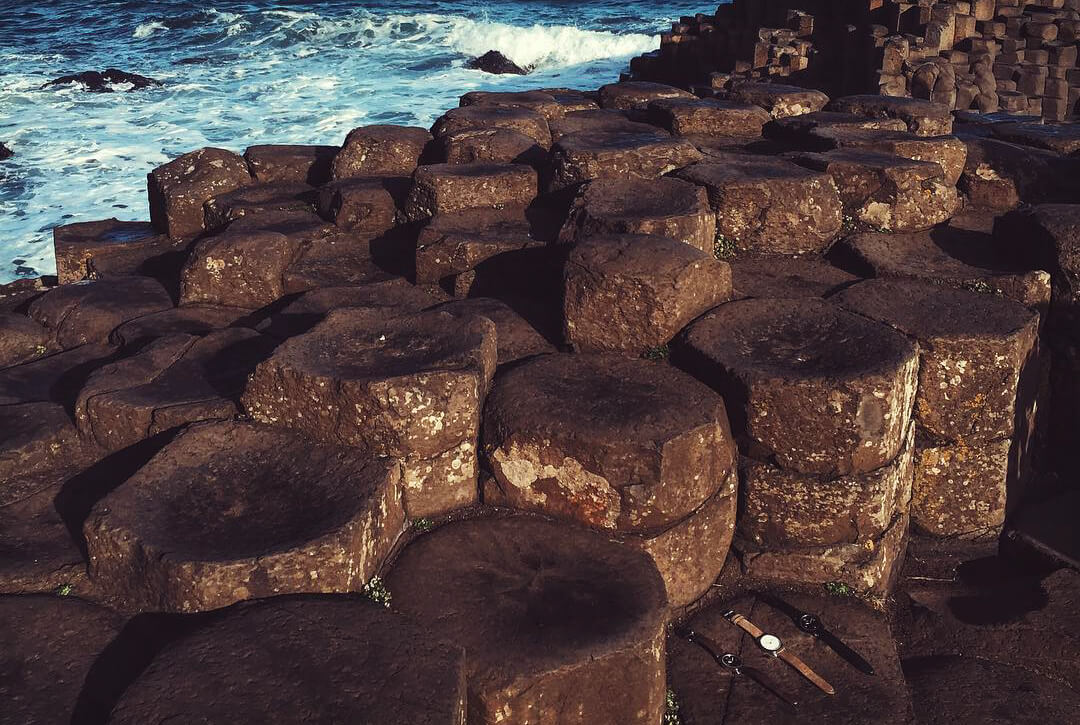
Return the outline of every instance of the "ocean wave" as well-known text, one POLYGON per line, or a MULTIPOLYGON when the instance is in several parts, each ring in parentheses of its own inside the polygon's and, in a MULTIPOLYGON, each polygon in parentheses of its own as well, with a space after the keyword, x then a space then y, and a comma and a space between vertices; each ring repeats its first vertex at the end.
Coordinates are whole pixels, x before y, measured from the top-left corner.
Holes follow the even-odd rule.
POLYGON ((148 21, 138 25, 133 34, 133 38, 146 38, 152 35, 159 30, 168 30, 168 26, 164 22, 158 21, 148 21))

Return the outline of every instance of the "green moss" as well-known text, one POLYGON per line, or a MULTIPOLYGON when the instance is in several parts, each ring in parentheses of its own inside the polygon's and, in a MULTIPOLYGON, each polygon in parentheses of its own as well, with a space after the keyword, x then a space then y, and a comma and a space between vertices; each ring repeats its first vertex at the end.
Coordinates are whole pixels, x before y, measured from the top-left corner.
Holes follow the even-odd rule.
POLYGON ((985 294, 993 294, 1002 295, 1001 291, 991 285, 983 280, 974 280, 965 283, 962 285, 964 289, 975 292, 985 294))
POLYGON ((57 596, 65 597, 70 595, 73 591, 73 586, 69 583, 64 583, 59 585, 55 591, 57 596))
POLYGON ((715 237, 713 251, 714 257, 719 260, 726 260, 734 257, 736 250, 735 243, 724 235, 718 232, 715 237))
POLYGON ((854 596, 856 593, 854 589, 845 583, 837 581, 824 583, 824 587, 829 594, 835 596, 854 596))
POLYGON ((434 526, 434 522, 427 518, 422 517, 416 519, 412 522, 412 526, 417 532, 424 533, 431 530, 434 526))
POLYGON ((371 578, 367 584, 362 588, 362 593, 371 600, 388 608, 391 606, 392 595, 381 578, 377 575, 371 578))
POLYGON ((642 355, 643 358, 649 360, 660 361, 667 360, 670 355, 670 350, 667 344, 647 349, 642 355))
POLYGON ((676 693, 669 688, 666 693, 666 708, 661 725, 683 725, 679 713, 679 705, 676 693))

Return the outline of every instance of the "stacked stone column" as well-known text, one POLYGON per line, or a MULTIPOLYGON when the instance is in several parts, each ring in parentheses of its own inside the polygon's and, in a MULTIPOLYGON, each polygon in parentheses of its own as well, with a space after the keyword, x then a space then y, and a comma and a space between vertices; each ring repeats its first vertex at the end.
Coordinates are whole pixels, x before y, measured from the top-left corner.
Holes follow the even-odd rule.
POLYGON ((906 543, 914 448, 911 412, 916 390, 918 346, 890 328, 844 311, 824 301, 762 298, 728 303, 706 314, 685 331, 672 354, 674 362, 724 393, 740 445, 740 507, 736 543, 745 570, 755 577, 813 583, 842 582, 862 592, 882 594, 890 587, 906 543))

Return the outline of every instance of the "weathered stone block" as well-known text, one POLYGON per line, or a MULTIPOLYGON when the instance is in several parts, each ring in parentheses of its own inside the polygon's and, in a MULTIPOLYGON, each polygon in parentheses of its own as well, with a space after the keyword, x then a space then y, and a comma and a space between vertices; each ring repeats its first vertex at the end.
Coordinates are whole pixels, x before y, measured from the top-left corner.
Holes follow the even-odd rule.
POLYGON ((433 136, 424 129, 420 128, 385 125, 373 125, 354 129, 348 134, 342 147, 333 160, 331 171, 331 180, 368 176, 409 176, 415 170, 424 151, 433 136))
POLYGON ((175 239, 191 240, 204 232, 204 202, 214 197, 254 183, 243 157, 223 149, 205 148, 181 156, 155 169, 147 177, 151 221, 157 230, 175 239))

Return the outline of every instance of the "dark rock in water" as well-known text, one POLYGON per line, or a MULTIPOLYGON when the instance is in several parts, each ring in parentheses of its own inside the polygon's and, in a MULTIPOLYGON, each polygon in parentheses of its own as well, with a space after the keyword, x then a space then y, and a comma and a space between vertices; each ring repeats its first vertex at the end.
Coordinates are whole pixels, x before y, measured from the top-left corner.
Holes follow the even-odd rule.
POLYGON ((530 71, 520 67, 500 52, 492 50, 475 59, 471 60, 467 65, 468 68, 479 70, 494 74, 508 74, 527 75, 530 71))
POLYGON ((110 68, 103 72, 91 71, 61 77, 43 85, 42 88, 71 83, 82 83, 90 92, 113 92, 112 84, 118 84, 129 83, 133 86, 130 90, 161 86, 161 82, 145 76, 110 68))
POLYGON ((14 155, 14 152, 9 149, 4 143, 0 143, 0 160, 4 160, 14 155))

